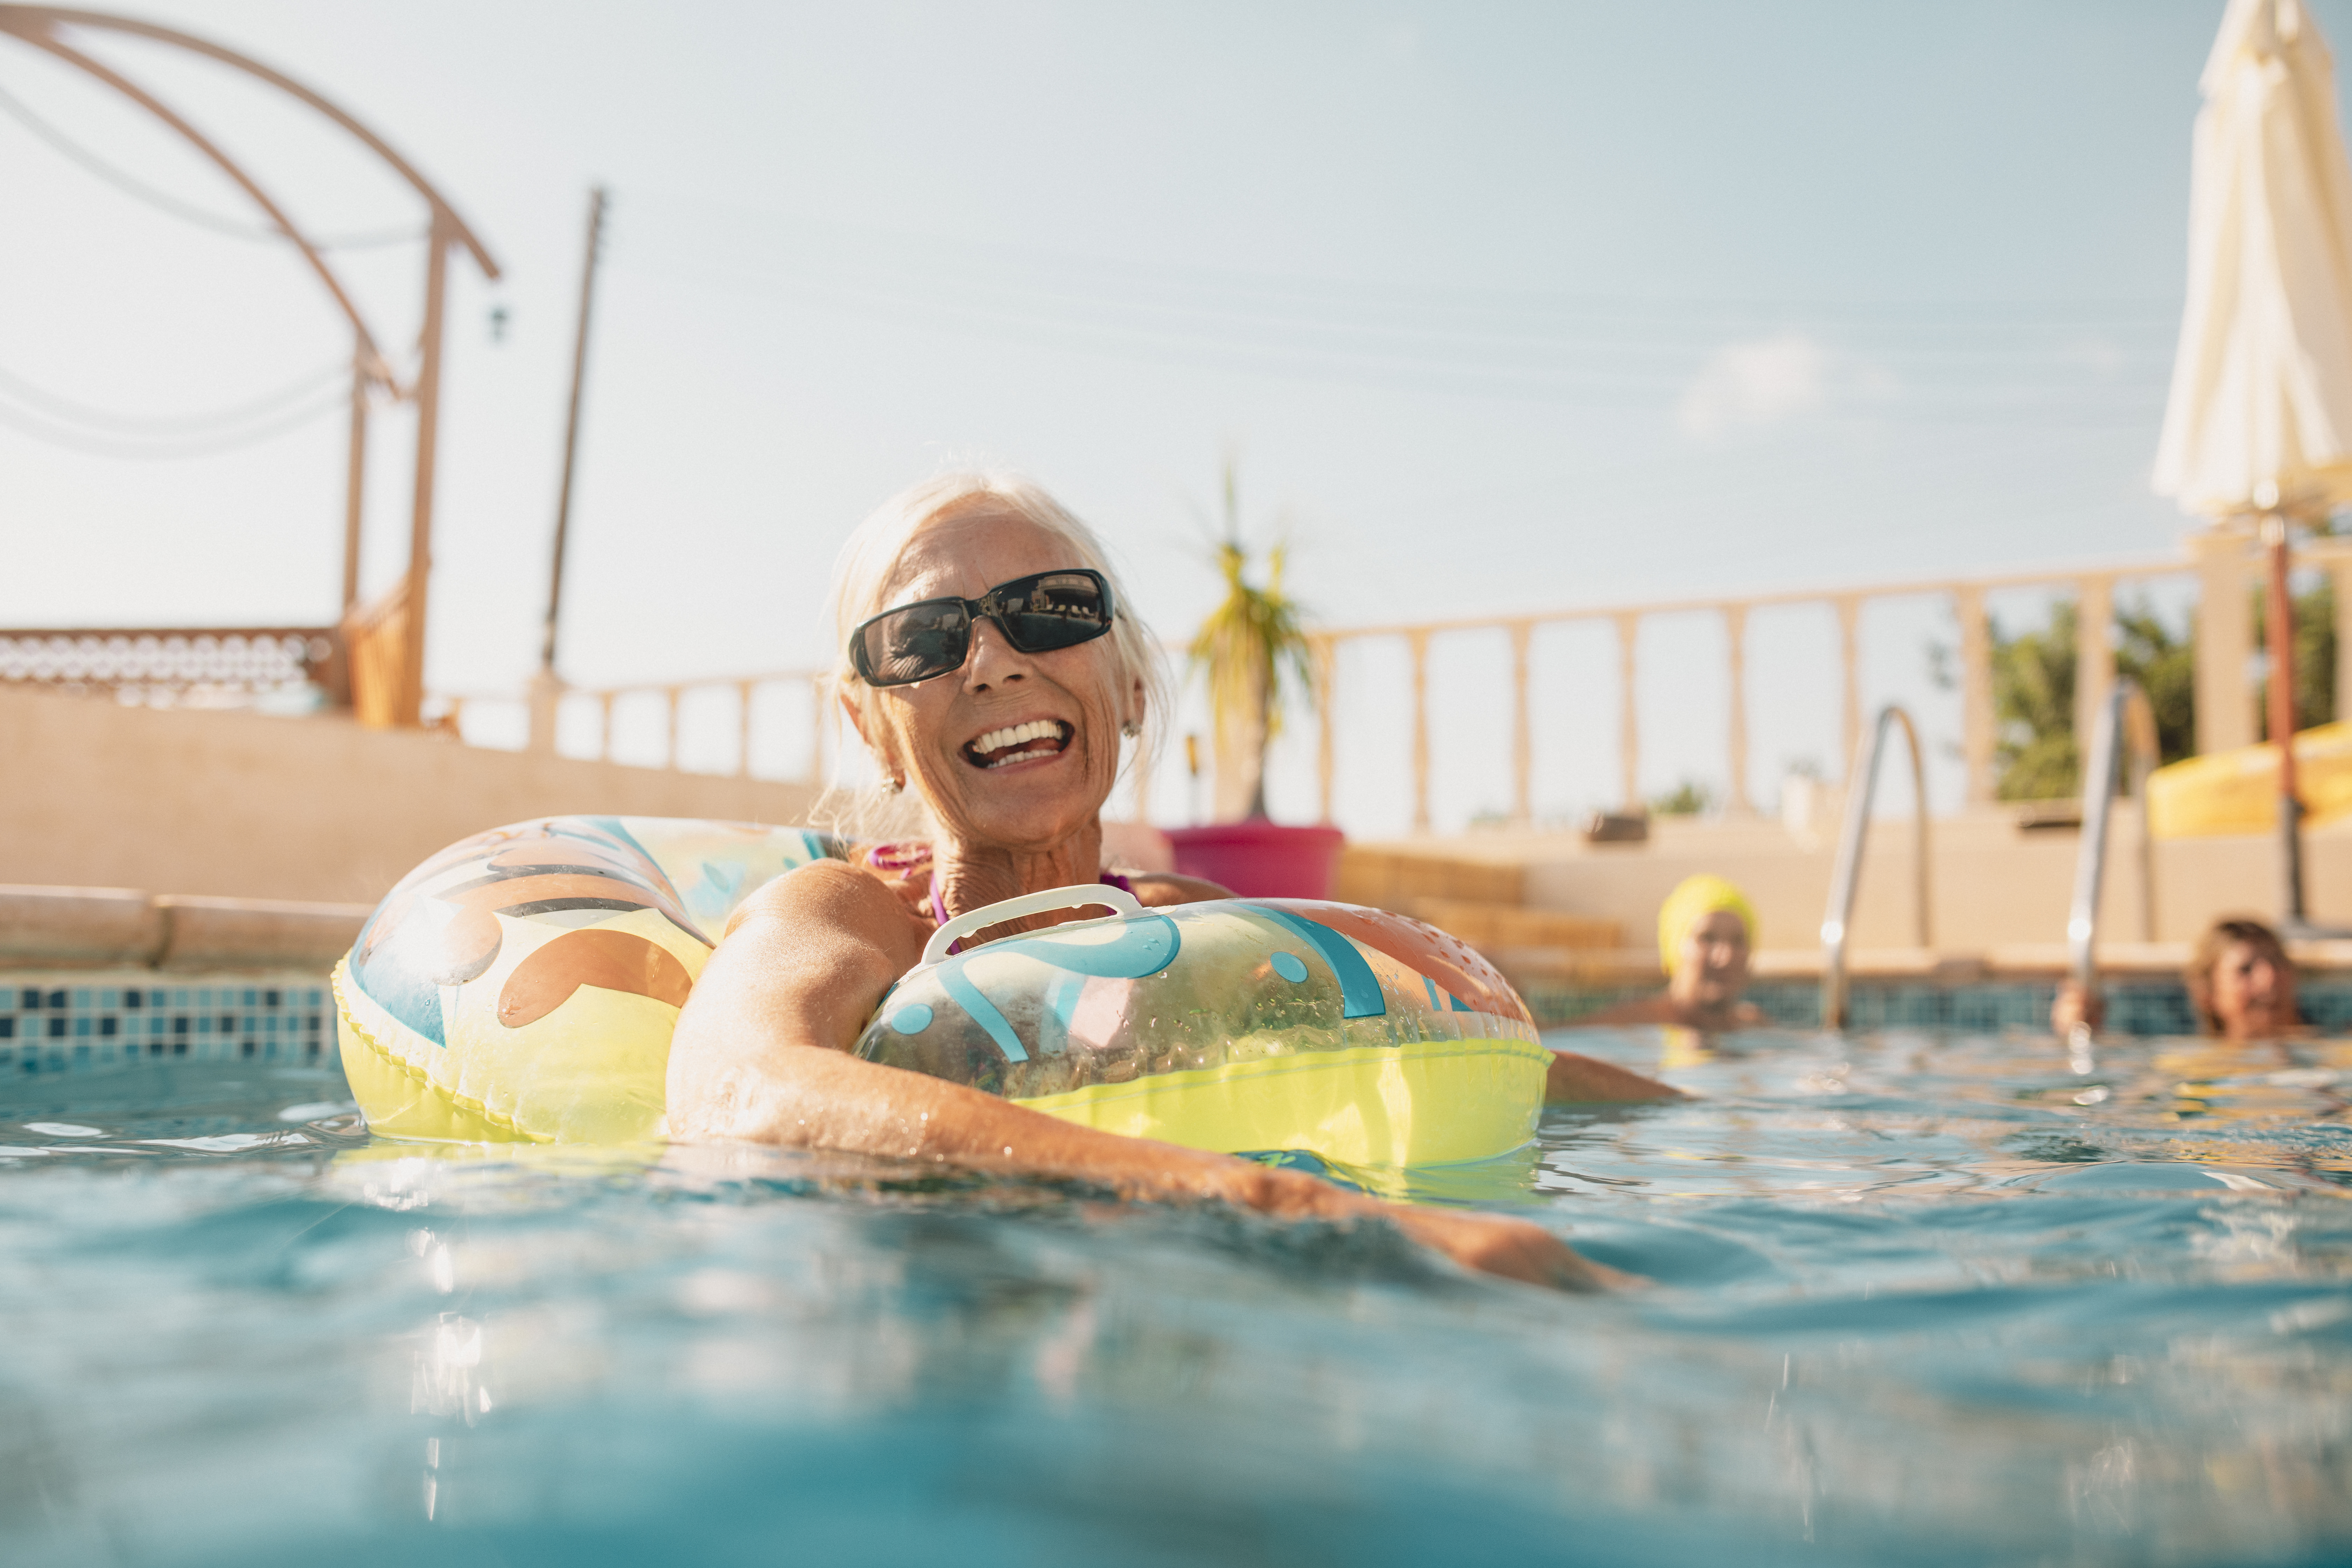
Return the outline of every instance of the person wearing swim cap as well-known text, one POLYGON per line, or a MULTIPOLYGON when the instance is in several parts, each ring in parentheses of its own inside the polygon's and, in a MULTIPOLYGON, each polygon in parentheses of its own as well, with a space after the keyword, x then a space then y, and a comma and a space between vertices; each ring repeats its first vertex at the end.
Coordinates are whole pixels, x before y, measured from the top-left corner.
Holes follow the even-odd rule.
MULTIPOLYGON (((1093 531, 1033 482, 1013 476, 960 473, 917 486, 885 504, 853 533, 836 563, 829 602, 842 655, 833 679, 844 710, 891 794, 911 795, 931 827, 927 838, 854 846, 845 860, 821 860, 768 884, 741 905, 679 1013, 667 1062, 667 1132, 674 1141, 747 1141, 1076 1178, 1142 1199, 1220 1201, 1277 1216, 1381 1219, 1462 1265, 1527 1282, 1588 1289, 1622 1279, 1524 1219, 1387 1203, 1295 1170, 1077 1126, 967 1086, 859 1058, 852 1051, 864 1024, 950 918, 1019 895, 1101 880, 1124 887, 1146 908, 1230 897, 1212 882, 1106 868, 1100 813, 1118 773, 1122 737, 1138 737, 1167 698, 1155 647, 1093 531)), ((1002 923, 972 934, 982 940, 1079 917, 1067 911, 1002 923)))
POLYGON ((1741 997, 1748 981, 1757 918, 1750 903, 1735 885, 1718 876, 1703 873, 1685 878, 1663 902, 1657 921, 1660 962, 1668 978, 1667 989, 1658 995, 1609 1008, 1578 1022, 1592 1025, 1664 1024, 1712 1034, 1756 1026, 1764 1022, 1761 1011, 1741 997))

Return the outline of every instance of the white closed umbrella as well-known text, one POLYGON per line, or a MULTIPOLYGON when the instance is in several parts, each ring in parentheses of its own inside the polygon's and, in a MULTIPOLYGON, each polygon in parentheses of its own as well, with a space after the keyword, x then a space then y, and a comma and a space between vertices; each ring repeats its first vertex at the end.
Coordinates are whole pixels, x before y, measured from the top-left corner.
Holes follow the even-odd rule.
POLYGON ((2205 100, 2194 129, 2188 297, 2154 479, 2156 490, 2219 522, 2259 518, 2270 548, 2271 736, 2281 746, 2281 817, 2286 923, 2301 927, 2304 912, 2293 759, 2292 603, 2287 592, 2287 521, 2317 517, 2352 498, 2352 169, 2338 126, 2333 57, 2308 6, 2300 0, 2231 0, 2200 83, 2205 100))

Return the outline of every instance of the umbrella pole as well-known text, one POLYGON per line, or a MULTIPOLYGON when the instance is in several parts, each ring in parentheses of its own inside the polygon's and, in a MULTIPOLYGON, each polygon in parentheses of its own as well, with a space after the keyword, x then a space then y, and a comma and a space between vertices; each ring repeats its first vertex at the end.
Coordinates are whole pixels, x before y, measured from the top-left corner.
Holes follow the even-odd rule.
POLYGON ((2293 746, 2294 729, 2294 692, 2293 605, 2290 592, 2288 536, 2285 518, 2274 512, 2264 515, 2262 526, 2268 554, 2267 610, 2269 657, 2268 723, 2272 739, 2279 749, 2279 787, 2278 817, 2283 877, 2282 896, 2284 924, 2292 929, 2306 925, 2300 824, 2302 815, 2293 746))

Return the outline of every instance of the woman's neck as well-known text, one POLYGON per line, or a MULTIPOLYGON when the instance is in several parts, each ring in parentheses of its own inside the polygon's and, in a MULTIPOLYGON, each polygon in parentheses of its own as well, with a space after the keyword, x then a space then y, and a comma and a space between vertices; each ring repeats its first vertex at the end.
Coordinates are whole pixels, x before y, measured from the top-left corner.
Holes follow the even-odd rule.
POLYGON ((1098 822, 1091 820, 1082 828, 1048 847, 1012 848, 997 846, 973 846, 943 836, 934 846, 934 872, 945 908, 952 916, 1024 893, 1094 882, 1101 874, 1101 833, 1098 822))

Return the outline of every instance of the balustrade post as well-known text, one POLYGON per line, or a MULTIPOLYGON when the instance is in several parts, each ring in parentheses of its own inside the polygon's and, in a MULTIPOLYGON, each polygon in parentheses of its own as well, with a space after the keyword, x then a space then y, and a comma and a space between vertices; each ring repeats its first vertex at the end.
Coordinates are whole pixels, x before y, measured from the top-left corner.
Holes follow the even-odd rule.
POLYGON ((2334 593, 2334 615, 2336 637, 2335 706, 2331 717, 2339 721, 2352 716, 2352 560, 2339 559, 2329 565, 2334 593))
POLYGON ((1336 762, 1335 729, 1336 665, 1336 642, 1328 637, 1316 637, 1311 643, 1318 721, 1318 764, 1319 822, 1328 826, 1333 821, 1336 762))
MULTIPOLYGON (((1846 772, 1851 772, 1861 743, 1864 721, 1859 668, 1859 621, 1863 602, 1859 595, 1850 595, 1838 596, 1834 602, 1840 630, 1843 712, 1843 741, 1846 772)), ((1850 786, 1855 782, 1848 777, 1844 782, 1850 786)))
POLYGON ((678 768, 679 744, 679 716, 681 702, 681 688, 673 686, 664 689, 667 704, 667 753, 665 767, 674 771, 678 768))
POLYGON ((598 761, 608 762, 612 761, 614 693, 609 690, 598 693, 600 707, 600 742, 598 761))
POLYGON ((1990 806, 1997 797, 1997 781, 1993 773, 1996 729, 1991 678, 1991 644, 1983 588, 1964 584, 1954 590, 1955 613, 1959 626, 1959 651, 1962 700, 1962 744, 1965 775, 1965 799, 1970 807, 1990 806))
POLYGON ((2116 666, 2113 641, 2113 577, 2095 574, 2080 579, 2077 590, 2077 628, 2074 732, 2080 763, 2087 767, 2090 739, 2115 684, 2116 666))
POLYGON ((1639 613, 1630 612, 1614 616, 1620 651, 1621 702, 1621 763, 1622 810, 1638 813, 1643 805, 1639 784, 1639 721, 1636 697, 1637 647, 1641 618, 1639 613))
POLYGON ((1754 814, 1749 794, 1749 749, 1745 675, 1745 634, 1748 613, 1746 605, 1726 605, 1722 610, 1727 636, 1728 689, 1727 761, 1729 774, 1728 814, 1744 818, 1754 814))
POLYGON ((754 682, 747 680, 737 682, 739 700, 739 759, 737 777, 748 779, 751 775, 750 768, 754 682))
POLYGON ((2256 699, 2248 676, 2252 643, 2247 538, 2242 532, 2216 527, 2192 537, 2190 546, 2197 561, 2200 586, 2195 618, 2195 726, 2197 751, 2204 755, 2254 743, 2256 699))
POLYGON ((1427 658, 1429 635, 1425 630, 1408 633, 1412 661, 1413 812, 1412 827, 1415 834, 1428 834, 1432 828, 1430 804, 1430 754, 1427 715, 1427 658))
POLYGON ((1513 805, 1511 818, 1513 826, 1524 830, 1532 826, 1532 746, 1529 663, 1533 624, 1523 621, 1509 626, 1512 661, 1513 700, 1512 762, 1513 765, 1513 805))

